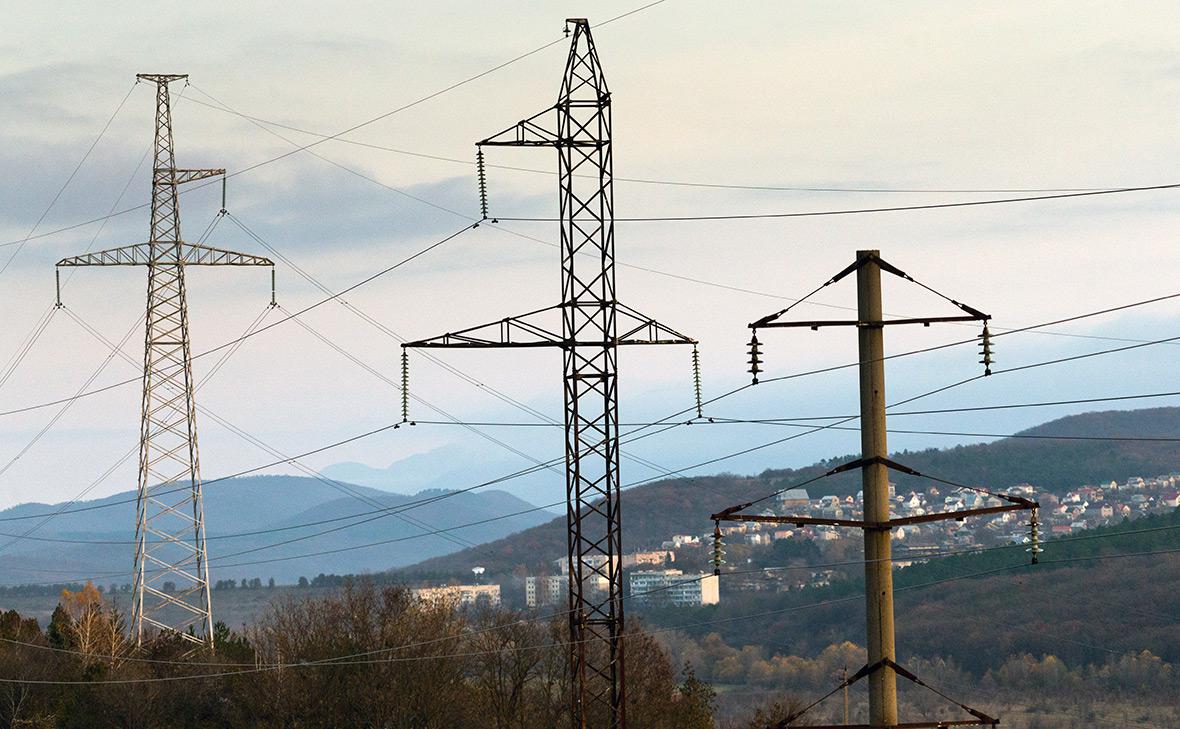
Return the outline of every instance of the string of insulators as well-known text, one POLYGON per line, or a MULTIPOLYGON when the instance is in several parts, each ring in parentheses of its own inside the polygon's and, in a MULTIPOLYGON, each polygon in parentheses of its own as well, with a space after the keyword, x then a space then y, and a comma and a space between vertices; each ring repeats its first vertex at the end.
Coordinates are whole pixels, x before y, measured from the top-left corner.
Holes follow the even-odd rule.
POLYGON ((721 572, 721 567, 725 562, 724 558, 725 552, 723 548, 723 541, 719 521, 716 521, 713 536, 713 550, 712 554, 713 572, 714 576, 719 576, 721 572))
POLYGON ((402 354, 402 362, 401 360, 402 370, 401 388, 402 396, 402 422, 404 423, 409 421, 408 415, 409 411, 409 366, 408 353, 403 347, 402 354))
POLYGON ((764 362, 761 358, 760 343, 754 332, 749 344, 749 371, 752 376, 752 384, 758 384, 758 376, 763 370, 760 365, 764 362))
POLYGON ((488 208, 487 185, 485 163, 484 156, 481 148, 477 150, 476 160, 477 164, 477 174, 481 215, 483 220, 488 219, 488 208))
POLYGON ((1030 553, 1031 557, 1031 564, 1037 564, 1039 560, 1038 555, 1044 551, 1041 545, 1038 511, 1035 507, 1031 512, 1030 527, 1030 537, 1029 535, 1030 546, 1026 551, 1030 553))
POLYGON ((979 337, 981 339, 980 350, 981 357, 980 364, 984 364, 985 369, 984 375, 989 377, 992 373, 991 368, 993 361, 991 342, 991 337, 988 325, 985 321, 982 333, 979 337))
POLYGON ((703 418, 702 405, 702 395, 701 376, 699 352, 696 344, 694 343, 692 351, 692 361, 695 401, 696 413, 696 418, 703 418))

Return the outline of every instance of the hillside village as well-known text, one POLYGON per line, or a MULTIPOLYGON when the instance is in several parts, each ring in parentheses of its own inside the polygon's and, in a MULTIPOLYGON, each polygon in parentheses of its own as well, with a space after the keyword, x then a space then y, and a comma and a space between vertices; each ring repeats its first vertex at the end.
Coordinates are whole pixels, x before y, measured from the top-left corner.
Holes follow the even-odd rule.
MULTIPOLYGON (((741 569, 744 573, 726 581, 724 593, 711 567, 712 534, 670 534, 659 543, 646 544, 620 558, 629 600, 634 604, 686 607, 716 604, 728 594, 770 591, 780 592, 825 586, 841 573, 841 568, 775 569, 786 566, 800 567, 858 559, 860 531, 820 525, 787 526, 754 521, 721 526, 727 565, 724 569, 741 569)), ((1039 492, 1031 483, 1014 486, 1005 493, 1038 501, 1042 539, 1062 538, 1081 531, 1180 507, 1180 473, 1080 486, 1061 495, 1039 492)), ((1028 542, 1030 529, 1027 513, 1007 512, 995 516, 907 525, 894 530, 894 566, 899 569, 950 551, 972 550, 1028 542)), ((552 560, 548 572, 497 579, 491 575, 477 584, 419 588, 418 593, 423 598, 441 597, 466 604, 506 604, 529 608, 561 606, 566 602, 569 576, 567 557, 552 560)), ((891 488, 893 518, 998 506, 1004 502, 989 494, 932 485, 924 490, 891 488)), ((761 515, 798 516, 838 519, 862 519, 863 509, 860 492, 843 497, 831 494, 816 497, 804 489, 785 489, 761 515)), ((592 589, 606 589, 603 563, 591 561, 583 578, 592 589)))

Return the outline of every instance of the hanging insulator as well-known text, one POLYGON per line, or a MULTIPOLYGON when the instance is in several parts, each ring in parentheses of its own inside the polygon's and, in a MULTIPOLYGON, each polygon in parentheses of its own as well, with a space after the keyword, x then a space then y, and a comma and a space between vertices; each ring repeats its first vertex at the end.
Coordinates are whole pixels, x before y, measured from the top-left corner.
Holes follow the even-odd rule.
POLYGON ((697 345, 694 342, 692 353, 692 361, 695 401, 696 415, 698 419, 703 418, 702 409, 702 396, 701 375, 699 354, 697 345))
POLYGON ((476 163, 477 161, 477 174, 480 203, 481 219, 485 221, 488 217, 488 205, 486 175, 484 156, 481 147, 477 151, 476 163))
POLYGON ((408 392, 409 382, 409 367, 408 354, 407 350, 403 348, 402 355, 402 379, 401 383, 402 397, 402 423, 409 422, 408 414, 409 410, 409 396, 408 392))
POLYGON ((1026 551, 1030 553, 1031 557, 1031 564, 1037 564, 1039 560, 1038 555, 1044 551, 1041 545, 1038 514, 1038 510, 1034 508, 1031 512, 1030 527, 1030 534, 1029 538, 1030 546, 1026 551))
POLYGON ((762 361, 760 354, 760 343, 757 338, 755 332, 752 336, 749 345, 749 371, 752 376, 752 384, 758 384, 758 374, 763 371, 761 367, 762 361))
POLYGON ((718 520, 715 524, 713 536, 713 552, 712 556, 713 568, 713 574, 718 577, 721 572, 721 567, 725 562, 724 558, 725 552, 723 548, 723 540, 718 520))
POLYGON ((988 376, 992 375, 991 366, 993 362, 990 331, 987 323, 985 321, 982 333, 979 337, 981 339, 980 350, 981 357, 980 364, 983 364, 985 368, 984 376, 988 376))

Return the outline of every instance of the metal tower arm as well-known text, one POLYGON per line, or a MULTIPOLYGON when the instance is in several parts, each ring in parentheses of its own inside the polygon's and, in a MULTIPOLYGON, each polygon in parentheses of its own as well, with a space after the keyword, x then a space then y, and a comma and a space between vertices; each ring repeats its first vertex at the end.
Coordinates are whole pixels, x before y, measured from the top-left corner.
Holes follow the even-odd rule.
POLYGON ((537 147, 546 146, 555 147, 559 145, 560 141, 558 134, 553 130, 557 128, 557 107, 555 106, 544 110, 496 134, 477 143, 477 146, 502 146, 537 147))
POLYGON ((110 249, 61 259, 56 265, 60 267, 67 266, 128 266, 162 264, 255 266, 273 266, 274 262, 267 258, 201 245, 181 242, 177 245, 156 244, 156 255, 153 259, 153 244, 144 243, 110 249))
POLYGON ((165 168, 156 170, 157 182, 169 183, 177 185, 208 178, 224 175, 227 171, 224 169, 173 169, 165 168))
POLYGON ((630 308, 616 302, 616 323, 618 334, 614 341, 567 339, 561 332, 562 326, 561 311, 572 304, 561 304, 430 338, 405 343, 406 348, 443 348, 559 347, 658 344, 696 344, 697 340, 688 337, 630 308))

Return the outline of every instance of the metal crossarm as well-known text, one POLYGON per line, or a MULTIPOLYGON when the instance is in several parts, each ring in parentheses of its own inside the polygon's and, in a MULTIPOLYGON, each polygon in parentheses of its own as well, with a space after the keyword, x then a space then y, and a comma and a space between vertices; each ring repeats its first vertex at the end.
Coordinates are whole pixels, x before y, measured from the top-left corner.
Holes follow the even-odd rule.
POLYGON ((62 259, 56 265, 60 267, 93 266, 128 266, 151 265, 155 263, 206 266, 222 265, 237 266, 274 266, 273 260, 263 257, 201 245, 181 242, 174 246, 162 247, 149 242, 105 250, 62 259))
POLYGON ((697 344, 696 340, 682 334, 621 304, 616 304, 616 328, 620 323, 628 327, 612 341, 583 338, 568 339, 557 329, 561 326, 560 314, 568 305, 563 303, 517 316, 444 334, 437 337, 405 343, 404 348, 483 348, 609 346, 668 344, 697 344))
POLYGON ((151 208, 151 236, 148 242, 64 258, 57 263, 58 267, 103 266, 144 266, 148 273, 147 307, 144 360, 132 625, 138 643, 142 643, 146 630, 165 630, 195 644, 209 646, 213 639, 213 621, 210 595, 184 270, 189 266, 271 266, 273 291, 273 262, 268 258, 185 242, 181 238, 178 185, 225 174, 225 169, 188 169, 176 167, 171 122, 169 84, 188 77, 180 74, 140 74, 136 78, 156 84, 155 134, 151 208), (179 491, 182 495, 166 502, 156 497, 161 493, 179 491))
MULTIPOLYGON (((971 715, 972 719, 943 720, 914 722, 892 723, 888 725, 889 729, 937 729, 941 727, 974 726, 998 726, 999 720, 952 698, 922 680, 912 672, 890 659, 886 658, 871 664, 866 664, 853 675, 848 677, 827 694, 801 709, 791 714, 782 720, 768 726, 767 729, 787 729, 797 720, 831 696, 863 679, 887 668, 907 680, 928 690, 971 715)), ((807 724, 812 729, 832 729, 854 727, 865 729, 883 729, 881 724, 845 724, 821 725, 807 724)))
POLYGON ((887 262, 874 252, 867 252, 827 281, 815 291, 784 309, 747 324, 752 331, 762 328, 809 328, 815 330, 824 327, 840 326, 871 327, 920 324, 928 326, 934 323, 989 321, 992 317, 973 307, 946 296, 919 282, 907 273, 887 262), (873 264, 877 269, 916 284, 944 299, 965 313, 961 315, 863 320, 859 318, 851 320, 780 321, 781 317, 818 291, 839 281, 869 264, 873 264))

